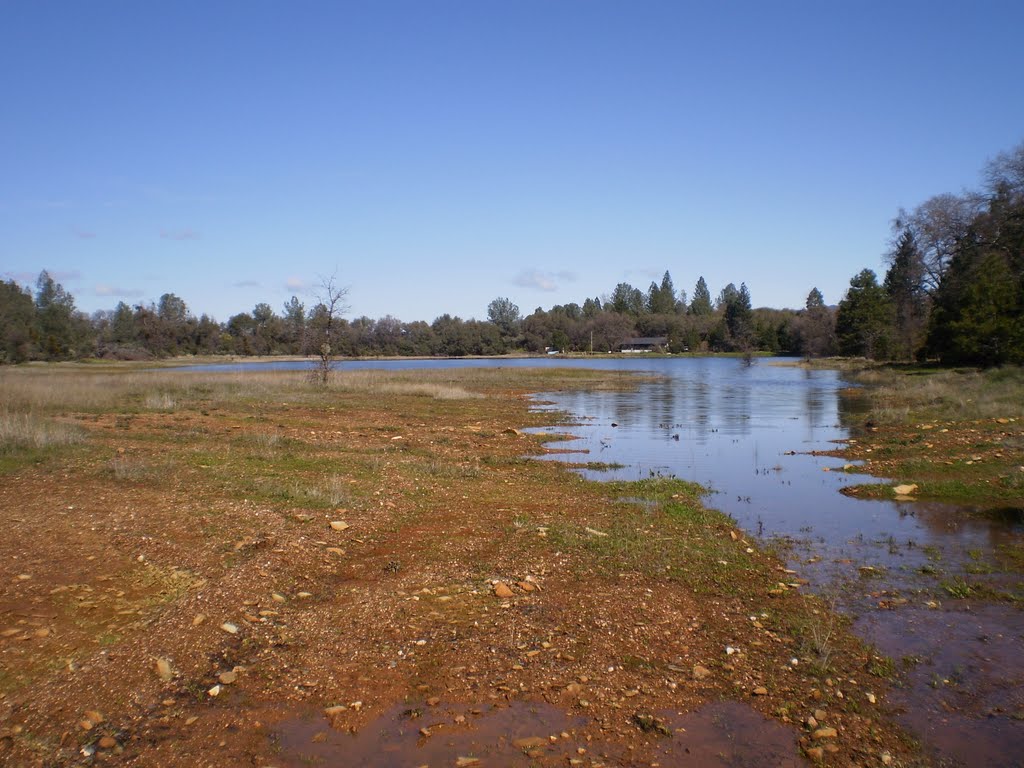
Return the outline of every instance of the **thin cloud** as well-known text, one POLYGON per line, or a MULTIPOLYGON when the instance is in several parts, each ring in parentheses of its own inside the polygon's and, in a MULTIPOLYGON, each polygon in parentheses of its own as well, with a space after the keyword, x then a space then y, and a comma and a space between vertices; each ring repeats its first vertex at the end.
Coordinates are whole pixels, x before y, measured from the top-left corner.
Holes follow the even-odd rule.
POLYGON ((200 234, 192 229, 184 228, 186 229, 174 230, 161 230, 160 235, 161 239, 173 240, 175 241, 196 240, 200 239, 200 234))
POLYGON ((20 284, 25 284, 34 283, 38 276, 38 273, 34 274, 27 272, 12 272, 8 271, 3 273, 3 277, 5 281, 13 281, 20 284))
POLYGON ((288 277, 285 282, 285 289, 289 291, 301 293, 309 291, 311 288, 311 284, 306 280, 295 277, 288 277))
MULTIPOLYGON (((38 273, 20 272, 4 272, 2 277, 6 280, 13 280, 16 282, 26 284, 35 284, 39 276, 44 271, 42 268, 38 273)), ((81 279, 82 275, 78 270, 67 270, 63 271, 55 270, 45 270, 54 281, 61 282, 75 281, 81 279)))
POLYGON ((633 279, 637 277, 654 281, 660 280, 663 276, 665 270, 661 269, 662 270, 651 268, 638 268, 627 270, 625 274, 626 279, 633 279))
POLYGON ((143 295, 143 291, 139 289, 131 289, 105 284, 97 284, 94 288, 94 295, 102 297, 136 298, 143 295))
POLYGON ((75 230, 74 231, 75 236, 79 239, 88 240, 97 238, 97 233, 91 231, 75 230))
POLYGON ((62 271, 58 270, 48 270, 51 277, 56 281, 61 282, 76 281, 82 278, 81 272, 77 270, 66 270, 62 271))
POLYGON ((536 289, 549 292, 557 290, 560 284, 566 282, 575 282, 576 274, 568 271, 550 272, 535 270, 524 270, 513 279, 513 283, 520 287, 536 289))

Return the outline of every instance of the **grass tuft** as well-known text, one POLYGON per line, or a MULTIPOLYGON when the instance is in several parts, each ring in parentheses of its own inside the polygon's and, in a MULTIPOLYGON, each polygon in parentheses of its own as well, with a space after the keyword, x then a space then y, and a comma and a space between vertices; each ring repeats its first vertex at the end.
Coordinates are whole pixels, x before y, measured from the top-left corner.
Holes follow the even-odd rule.
POLYGON ((9 454, 25 450, 38 450, 81 443, 85 438, 84 432, 76 426, 36 415, 32 413, 14 413, 5 408, 0 413, 0 454, 9 454))

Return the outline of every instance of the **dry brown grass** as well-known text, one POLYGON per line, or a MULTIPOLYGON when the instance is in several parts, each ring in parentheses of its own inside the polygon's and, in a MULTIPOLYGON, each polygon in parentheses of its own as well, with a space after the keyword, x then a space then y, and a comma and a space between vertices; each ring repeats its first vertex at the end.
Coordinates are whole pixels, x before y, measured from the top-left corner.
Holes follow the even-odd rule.
POLYGON ((0 453, 8 453, 19 450, 32 449, 42 449, 73 444, 84 440, 84 432, 74 425, 65 423, 30 413, 16 413, 5 407, 0 410, 0 453))
POLYGON ((867 387, 866 394, 872 404, 872 415, 878 422, 895 424, 924 419, 949 420, 957 419, 1024 418, 1024 368, 1007 368, 984 371, 964 371, 954 370, 906 372, 887 368, 864 370, 851 378, 867 387))

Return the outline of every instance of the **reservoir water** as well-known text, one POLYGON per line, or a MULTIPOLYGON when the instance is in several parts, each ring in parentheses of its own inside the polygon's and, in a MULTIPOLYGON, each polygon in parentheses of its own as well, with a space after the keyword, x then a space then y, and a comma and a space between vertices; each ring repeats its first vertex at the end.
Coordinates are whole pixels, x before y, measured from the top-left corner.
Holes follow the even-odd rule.
POLYGON ((751 366, 725 357, 616 361, 616 366, 630 366, 660 374, 633 392, 575 392, 539 394, 540 407, 570 412, 579 425, 548 430, 571 435, 575 440, 549 444, 557 452, 548 458, 621 465, 606 471, 581 470, 594 478, 637 479, 659 474, 695 481, 712 489, 705 502, 731 515, 749 533, 780 542, 779 553, 821 594, 854 619, 854 630, 894 661, 901 680, 889 699, 901 711, 904 724, 943 765, 1021 766, 1024 762, 1024 614, 1018 604, 954 599, 942 586, 990 570, 993 583, 1020 593, 1019 576, 1000 574, 1005 547, 1019 547, 1024 537, 1021 509, 982 514, 935 503, 860 500, 840 494, 843 485, 884 481, 844 469, 844 460, 817 454, 850 437, 858 414, 845 410, 840 391, 848 385, 838 372, 777 366, 763 360, 751 366))

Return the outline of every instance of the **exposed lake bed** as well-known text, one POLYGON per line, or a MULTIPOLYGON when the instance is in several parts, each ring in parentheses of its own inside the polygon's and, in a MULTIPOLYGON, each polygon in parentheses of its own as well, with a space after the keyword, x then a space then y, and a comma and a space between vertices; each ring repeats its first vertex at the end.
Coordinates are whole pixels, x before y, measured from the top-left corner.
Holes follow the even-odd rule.
MULTIPOLYGON (((895 518, 879 518, 885 503, 846 497, 837 490, 869 479, 843 470, 847 459, 826 455, 839 422, 831 396, 843 386, 829 374, 804 374, 804 390, 762 365, 716 360, 671 396, 748 404, 747 417, 688 416, 629 404, 628 395, 668 385, 657 361, 607 361, 603 372, 546 365, 386 372, 344 370, 326 391, 309 386, 300 373, 180 374, 23 372, 40 378, 22 392, 18 372, 4 381, 15 400, 31 392, 35 416, 52 412, 81 439, 67 448, 9 457, 0 509, 13 536, 6 540, 3 662, 2 755, 27 763, 39 757, 187 765, 198 759, 282 765, 345 763, 361 743, 383 764, 438 753, 440 763, 630 765, 682 759, 725 739, 701 765, 760 763, 915 764, 923 758, 890 719, 902 707, 906 726, 931 711, 892 686, 930 667, 918 647, 936 632, 959 584, 944 549, 925 537, 926 502, 897 502, 895 518), (530 410, 521 393, 550 392, 543 399, 603 397, 617 405, 584 421, 595 435, 552 445, 571 461, 620 476, 611 482, 589 483, 550 461, 535 461, 541 439, 523 432, 575 432, 574 408, 530 410), (877 647, 859 644, 833 610, 869 617, 906 613, 918 636, 906 652, 890 649, 891 623, 854 627, 877 647), (672 469, 664 455, 672 450, 739 482, 725 487, 672 469), (639 469, 628 460, 643 453, 637 420, 654 425, 658 462, 639 469), (808 482, 820 519, 792 502, 808 482), (716 375, 763 382, 753 395, 716 375), (732 517, 704 507, 696 480, 717 490, 704 501, 732 517), (898 555, 919 586, 886 561, 898 555), (777 516, 771 504, 792 500, 777 516)), ((981 686, 933 655, 944 703, 977 720, 966 699, 1002 738, 1016 706, 1013 689, 981 686)), ((1013 574, 997 570, 1018 533, 1010 514, 1001 540, 971 515, 962 535, 992 541, 993 559, 973 541, 965 561, 1013 589, 1013 574)), ((989 668, 1016 672, 1014 626, 985 613, 989 668)), ((923 737, 926 753, 962 730, 949 716, 947 729, 923 737)))

